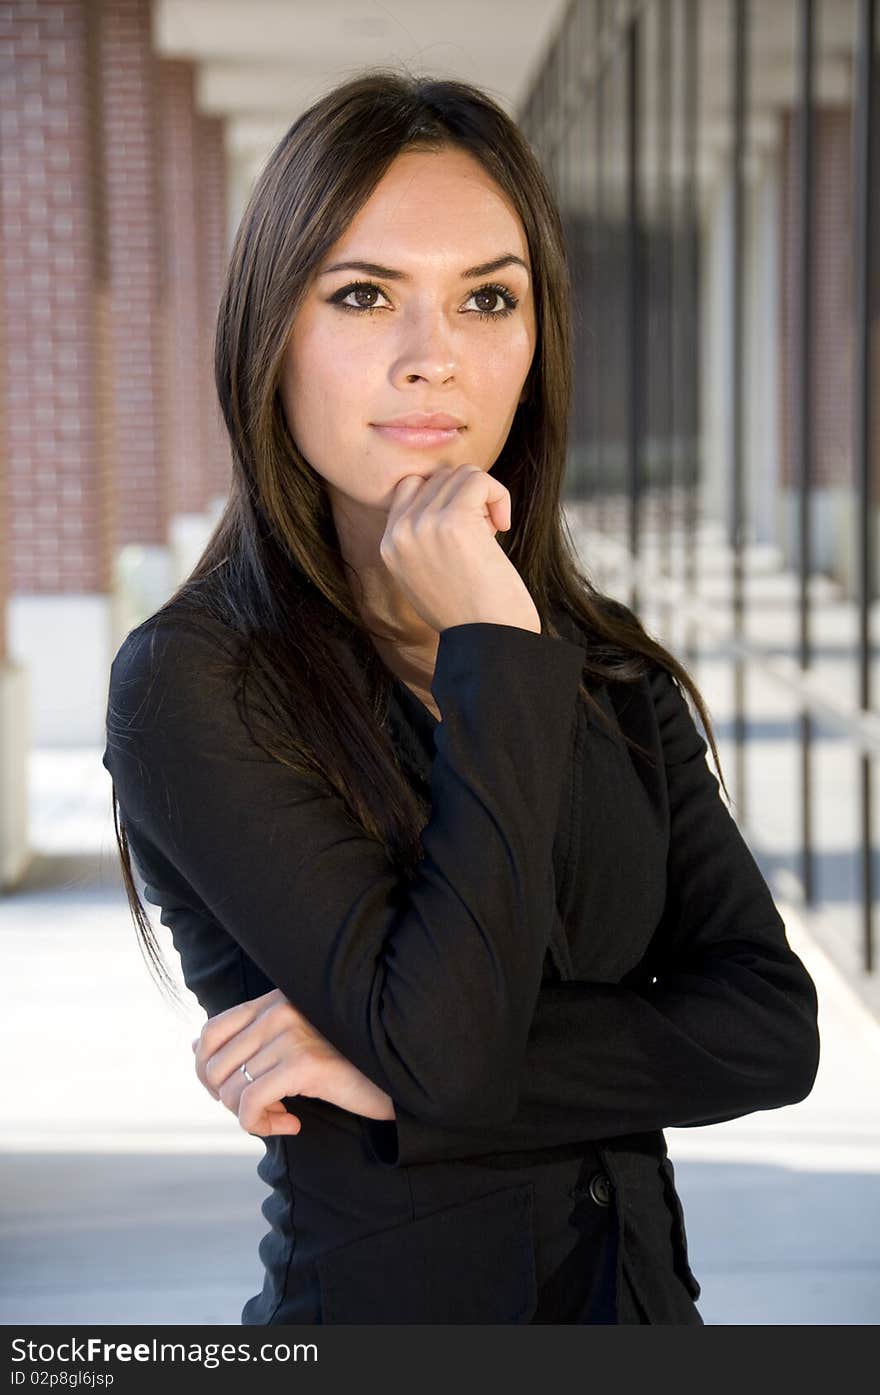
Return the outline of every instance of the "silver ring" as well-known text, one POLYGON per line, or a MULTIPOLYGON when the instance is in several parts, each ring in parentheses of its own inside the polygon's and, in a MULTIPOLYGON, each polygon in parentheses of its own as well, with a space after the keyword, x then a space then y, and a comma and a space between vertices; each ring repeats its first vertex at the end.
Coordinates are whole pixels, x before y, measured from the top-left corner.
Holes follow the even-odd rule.
POLYGON ((254 1078, 250 1074, 245 1063, 240 1066, 241 1071, 250 1083, 254 1083, 254 1078))

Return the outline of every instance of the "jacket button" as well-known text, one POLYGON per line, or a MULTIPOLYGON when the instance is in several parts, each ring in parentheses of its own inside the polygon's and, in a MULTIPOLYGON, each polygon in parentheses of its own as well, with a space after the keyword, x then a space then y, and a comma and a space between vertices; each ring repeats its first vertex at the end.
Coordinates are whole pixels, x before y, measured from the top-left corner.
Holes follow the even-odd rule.
POLYGON ((589 1183, 590 1194, 595 1203, 605 1207, 610 1204, 612 1192, 612 1185, 607 1175, 603 1171, 593 1175, 589 1183))

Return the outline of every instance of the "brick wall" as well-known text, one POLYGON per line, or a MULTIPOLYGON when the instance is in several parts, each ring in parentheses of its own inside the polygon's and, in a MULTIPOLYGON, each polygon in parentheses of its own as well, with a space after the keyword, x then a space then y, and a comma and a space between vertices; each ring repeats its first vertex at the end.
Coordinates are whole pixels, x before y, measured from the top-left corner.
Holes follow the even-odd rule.
MULTIPOLYGON (((818 486, 843 485, 851 479, 852 439, 852 342, 853 308, 850 249, 852 241, 851 155, 851 114, 848 108, 816 110, 814 124, 814 181, 811 277, 813 292, 809 391, 812 416, 811 449, 811 477, 818 486)), ((801 335, 797 284, 799 220, 798 130, 796 113, 786 111, 782 118, 781 256, 780 265, 781 321, 780 350, 782 480, 791 486, 797 480, 796 425, 797 356, 801 335)))
POLYGON ((6 370, 8 350, 8 317, 6 313, 4 290, 4 278, 0 275, 0 667, 8 656, 7 604, 9 588, 7 536, 8 532, 9 508, 7 484, 7 434, 8 414, 6 408, 6 370))
POLYGON ((115 423, 114 480, 117 503, 114 543, 118 547, 134 542, 156 544, 166 541, 168 502, 163 431, 163 341, 159 155, 156 58, 151 49, 151 0, 114 0, 104 6, 101 30, 101 70, 103 86, 103 122, 109 276, 112 289, 113 398, 112 415, 115 423))
MULTIPOLYGON (((812 417, 811 448, 811 477, 817 486, 855 487, 853 467, 854 355, 856 316, 853 256, 852 113, 849 108, 823 108, 816 112, 814 131, 814 188, 812 272, 813 318, 809 392, 812 417)), ((797 289, 797 242, 798 140, 795 114, 790 112, 783 115, 781 154, 780 283, 781 306, 780 365, 782 399, 780 412, 782 480, 790 486, 796 482, 795 398, 797 351, 800 335, 797 289)), ((871 306, 875 384, 874 401, 880 396, 880 273, 875 272, 871 306)), ((880 411, 874 410, 872 443, 872 476, 875 499, 880 485, 880 411)), ((877 122, 875 188, 880 180, 880 121, 877 122)))
POLYGON ((213 341, 217 312, 227 261, 227 186, 225 144, 225 121, 220 117, 200 116, 197 125, 199 152, 198 166, 200 185, 199 189, 202 223, 199 245, 203 330, 201 362, 204 370, 203 396, 205 416, 206 486, 208 495, 226 495, 229 487, 231 461, 227 435, 214 385, 213 364, 213 341))
POLYGON ((197 121, 194 102, 194 66, 187 60, 160 58, 157 63, 160 81, 161 155, 165 300, 167 321, 166 358, 167 443, 171 512, 202 512, 208 495, 205 463, 203 325, 200 288, 201 220, 199 197, 197 121))
POLYGON ((7 459, 9 581, 12 592, 46 593, 107 590, 110 572, 110 471, 109 311, 106 250, 102 238, 104 190, 101 174, 97 9, 81 0, 10 0, 0 11, 0 37, 6 57, 0 95, 0 157, 2 173, 0 204, 0 268, 8 333, 3 374, 5 394, 2 447, 7 459))

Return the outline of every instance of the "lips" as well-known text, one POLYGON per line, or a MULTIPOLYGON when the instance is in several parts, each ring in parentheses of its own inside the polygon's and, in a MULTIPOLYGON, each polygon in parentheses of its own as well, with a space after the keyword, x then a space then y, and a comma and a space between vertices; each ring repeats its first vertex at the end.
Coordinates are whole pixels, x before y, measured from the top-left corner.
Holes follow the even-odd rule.
POLYGON ((422 428, 402 426, 395 424, 378 424, 373 427, 385 440, 411 448, 429 448, 443 446, 456 442, 465 429, 464 427, 444 428, 422 428))
POLYGON ((373 424, 379 427, 391 427, 407 429, 427 429, 450 430, 462 428, 464 424, 459 418, 445 413, 423 413, 415 412, 373 424))
POLYGON ((456 441, 461 433, 466 429, 460 419, 445 413, 410 413, 386 422, 374 423, 373 427, 384 439, 409 448, 429 448, 447 445, 456 441))

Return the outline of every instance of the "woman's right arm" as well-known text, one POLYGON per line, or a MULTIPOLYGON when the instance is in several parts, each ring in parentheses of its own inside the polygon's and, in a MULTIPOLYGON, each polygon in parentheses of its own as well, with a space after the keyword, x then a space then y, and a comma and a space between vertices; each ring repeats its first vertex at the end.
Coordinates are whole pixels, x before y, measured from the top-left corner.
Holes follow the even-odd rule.
POLYGON ((325 781, 295 773, 269 757, 251 736, 236 707, 234 667, 221 637, 178 619, 150 622, 129 634, 112 664, 105 764, 113 779, 124 822, 139 845, 154 848, 177 869, 210 913, 299 1011, 363 1073, 416 1119, 447 1125, 509 1120, 516 1107, 519 1079, 555 911, 552 848, 583 663, 581 645, 511 625, 475 621, 441 629, 432 690, 441 712, 431 776, 431 815, 421 835, 425 856, 414 879, 406 884, 393 873, 383 845, 363 832, 325 781))
MULTIPOLYGON (((799 1102, 811 1091, 819 1065, 818 998, 812 978, 787 941, 785 924, 752 852, 720 794, 720 784, 706 762, 707 744, 697 728, 684 695, 664 668, 656 666, 649 681, 634 691, 633 716, 640 696, 650 702, 655 724, 653 743, 665 773, 668 831, 666 904, 640 964, 620 983, 585 979, 542 982, 529 1035, 516 1114, 500 1125, 439 1128, 408 1117, 396 1101, 396 1120, 363 1120, 364 1133, 377 1159, 389 1168, 654 1132, 669 1127, 700 1127, 799 1102)), ((586 946, 579 955, 581 973, 590 974, 586 946)))

